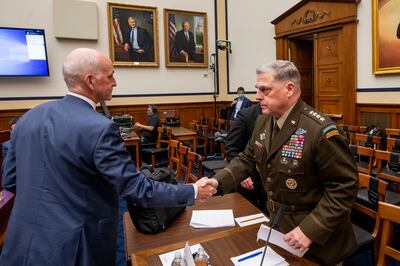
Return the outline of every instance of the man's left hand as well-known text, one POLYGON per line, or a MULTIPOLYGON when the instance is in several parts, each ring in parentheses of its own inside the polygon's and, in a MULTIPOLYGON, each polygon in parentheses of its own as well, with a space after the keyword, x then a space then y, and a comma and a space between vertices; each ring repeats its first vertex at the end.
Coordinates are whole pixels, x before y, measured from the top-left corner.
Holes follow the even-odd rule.
POLYGON ((143 49, 137 49, 136 52, 141 54, 145 52, 144 51, 143 49))
POLYGON ((307 250, 311 244, 312 242, 301 230, 298 226, 297 227, 285 235, 284 234, 283 240, 289 245, 296 249, 300 249, 301 253, 307 250))

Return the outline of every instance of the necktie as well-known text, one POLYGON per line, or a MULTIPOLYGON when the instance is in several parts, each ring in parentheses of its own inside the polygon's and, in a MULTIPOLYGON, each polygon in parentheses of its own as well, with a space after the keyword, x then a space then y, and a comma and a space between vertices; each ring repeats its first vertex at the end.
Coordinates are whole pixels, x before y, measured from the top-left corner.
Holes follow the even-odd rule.
POLYGON ((270 143, 269 150, 271 150, 271 148, 277 135, 279 131, 280 130, 276 119, 273 119, 272 122, 272 130, 270 143))
POLYGON ((188 32, 185 32, 185 36, 187 41, 189 42, 189 36, 188 32))

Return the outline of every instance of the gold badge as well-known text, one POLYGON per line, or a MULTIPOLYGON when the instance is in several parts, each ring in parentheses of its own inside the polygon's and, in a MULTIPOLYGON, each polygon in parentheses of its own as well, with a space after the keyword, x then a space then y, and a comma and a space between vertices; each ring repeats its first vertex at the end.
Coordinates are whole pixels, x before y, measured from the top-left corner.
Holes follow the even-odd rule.
POLYGON ((293 190, 297 188, 297 182, 292 178, 288 178, 290 179, 287 179, 285 183, 286 183, 286 185, 289 189, 293 190))

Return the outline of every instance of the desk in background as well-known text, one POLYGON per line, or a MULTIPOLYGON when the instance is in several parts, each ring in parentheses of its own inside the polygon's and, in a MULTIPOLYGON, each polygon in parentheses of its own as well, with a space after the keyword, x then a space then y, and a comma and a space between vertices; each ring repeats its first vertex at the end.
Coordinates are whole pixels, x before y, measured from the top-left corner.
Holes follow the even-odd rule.
POLYGON ((139 170, 140 164, 141 166, 140 154, 139 149, 140 151, 140 139, 136 133, 134 131, 132 137, 124 138, 124 142, 126 147, 128 147, 132 146, 135 148, 136 158, 136 166, 139 170))
POLYGON ((183 127, 171 127, 172 129, 172 138, 174 139, 182 142, 183 141, 188 140, 193 142, 193 152, 196 152, 196 132, 194 132, 190 130, 183 127))
MULTIPOLYGON (((138 232, 134 226, 127 211, 123 218, 126 260, 136 266, 143 265, 162 265, 157 255, 184 247, 186 240, 191 244, 201 243, 209 255, 214 265, 225 265, 230 263, 230 257, 239 255, 257 248, 263 246, 264 241, 256 242, 256 234, 260 224, 246 227, 240 227, 236 225, 233 227, 196 229, 189 225, 192 213, 192 210, 205 210, 232 209, 235 217, 245 216, 261 212, 238 193, 233 193, 220 197, 221 196, 214 197, 203 203, 197 201, 195 206, 188 207, 169 225, 165 231, 155 235, 148 235, 138 232)), ((286 260, 294 265, 316 265, 305 259, 296 257, 286 251, 279 248, 274 248, 278 253, 283 254, 286 260)))

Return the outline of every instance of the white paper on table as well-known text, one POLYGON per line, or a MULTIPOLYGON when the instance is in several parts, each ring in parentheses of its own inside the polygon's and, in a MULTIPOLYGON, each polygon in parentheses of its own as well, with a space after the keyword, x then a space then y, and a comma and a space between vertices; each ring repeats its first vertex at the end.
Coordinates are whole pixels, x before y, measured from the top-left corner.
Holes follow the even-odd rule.
MULTIPOLYGON (((262 258, 262 253, 258 255, 244 260, 239 262, 240 259, 248 256, 255 253, 262 252, 264 251, 264 247, 257 249, 235 257, 232 257, 231 260, 235 266, 249 266, 260 265, 262 258)), ((266 254, 262 265, 265 266, 284 266, 289 265, 285 260, 285 259, 278 254, 269 247, 267 247, 267 252, 266 254)))
MULTIPOLYGON (((182 249, 173 250, 173 251, 158 255, 163 266, 170 266, 173 260, 174 260, 175 254, 176 251, 180 251, 183 256, 181 257, 184 257, 184 248, 180 248, 182 249)), ((196 253, 201 245, 199 244, 194 244, 196 245, 191 245, 190 248, 192 254, 196 253)), ((205 250, 205 252, 207 255, 208 256, 207 252, 205 250)))
POLYGON ((195 228, 213 228, 222 227, 235 226, 235 223, 232 209, 228 209, 230 210, 193 210, 190 225, 195 228))
POLYGON ((248 226, 254 224, 260 223, 263 222, 267 222, 270 220, 262 213, 259 213, 251 215, 235 218, 236 222, 238 223, 240 227, 248 226))
MULTIPOLYGON (((287 244, 283 239, 284 234, 274 229, 272 229, 271 235, 269 241, 269 242, 278 246, 282 248, 299 257, 303 257, 303 255, 308 251, 301 252, 300 249, 296 249, 287 244)), ((262 224, 259 229, 259 230, 257 234, 257 241, 260 239, 266 241, 268 236, 269 228, 268 226, 262 224)))

